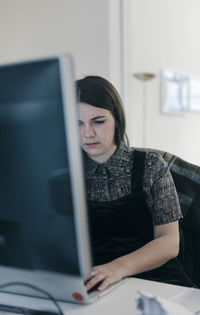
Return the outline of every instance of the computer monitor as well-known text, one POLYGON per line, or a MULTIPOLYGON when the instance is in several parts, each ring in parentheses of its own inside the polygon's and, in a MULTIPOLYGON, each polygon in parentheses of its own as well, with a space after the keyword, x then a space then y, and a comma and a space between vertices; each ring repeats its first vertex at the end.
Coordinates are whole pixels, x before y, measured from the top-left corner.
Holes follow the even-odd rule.
MULTIPOLYGON (((91 270, 91 254, 90 237, 84 187, 84 178, 76 112, 76 104, 74 87, 73 64, 70 56, 62 55, 0 66, 0 284, 16 281, 21 281, 34 284, 50 291, 56 299, 65 300, 65 292, 61 292, 65 287, 66 282, 72 277, 84 277, 91 270)), ((26 288, 16 286, 6 291, 27 294, 26 288)), ((30 295, 37 295, 34 291, 30 295)))

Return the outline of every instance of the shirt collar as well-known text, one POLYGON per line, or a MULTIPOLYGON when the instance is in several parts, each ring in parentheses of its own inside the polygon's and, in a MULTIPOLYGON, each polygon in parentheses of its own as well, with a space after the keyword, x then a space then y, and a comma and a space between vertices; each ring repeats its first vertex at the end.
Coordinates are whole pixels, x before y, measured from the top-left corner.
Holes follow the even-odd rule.
POLYGON ((105 167, 105 168, 111 175, 116 176, 114 177, 120 176, 123 174, 130 174, 132 166, 131 160, 131 156, 132 156, 130 148, 123 142, 120 145, 113 154, 105 163, 101 163, 101 164, 87 157, 86 160, 86 174, 88 179, 90 179, 95 173, 99 167, 105 167))

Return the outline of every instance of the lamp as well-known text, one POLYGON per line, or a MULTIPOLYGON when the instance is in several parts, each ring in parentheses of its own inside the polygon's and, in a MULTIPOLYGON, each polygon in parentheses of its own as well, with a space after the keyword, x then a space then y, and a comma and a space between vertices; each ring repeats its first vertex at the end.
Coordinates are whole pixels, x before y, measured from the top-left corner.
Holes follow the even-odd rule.
POLYGON ((152 73, 147 73, 143 72, 145 73, 134 73, 133 76, 137 79, 143 82, 143 100, 142 104, 143 108, 143 136, 143 147, 147 146, 146 145, 146 82, 154 78, 155 78, 156 75, 152 73))

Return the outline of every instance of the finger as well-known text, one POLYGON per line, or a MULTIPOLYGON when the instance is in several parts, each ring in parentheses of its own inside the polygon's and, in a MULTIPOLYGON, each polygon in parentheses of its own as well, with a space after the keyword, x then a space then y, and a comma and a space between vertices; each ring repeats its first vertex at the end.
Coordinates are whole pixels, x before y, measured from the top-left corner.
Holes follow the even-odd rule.
POLYGON ((100 286, 98 288, 99 291, 103 291, 104 290, 111 284, 112 284, 112 282, 111 278, 107 278, 105 279, 104 279, 100 286))
POLYGON ((92 276, 90 275, 87 276, 83 279, 84 283, 89 281, 89 278, 90 280, 92 276))
POLYGON ((96 285, 104 279, 106 277, 102 274, 98 274, 94 276, 86 285, 86 289, 87 291, 94 287, 96 285))
POLYGON ((97 272, 94 270, 92 270, 91 273, 84 278, 83 281, 86 282, 91 279, 94 275, 96 275, 97 272))

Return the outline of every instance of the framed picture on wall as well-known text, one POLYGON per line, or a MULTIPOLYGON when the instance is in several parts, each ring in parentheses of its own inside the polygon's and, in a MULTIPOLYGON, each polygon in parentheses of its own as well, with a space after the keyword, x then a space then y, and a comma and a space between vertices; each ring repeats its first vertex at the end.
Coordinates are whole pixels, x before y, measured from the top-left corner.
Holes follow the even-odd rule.
POLYGON ((200 80, 191 79, 190 82, 190 109, 191 111, 200 112, 200 80))
POLYGON ((161 99, 162 111, 164 114, 168 114, 183 115, 187 113, 189 109, 189 77, 185 75, 179 73, 172 70, 164 69, 166 70, 161 70, 161 99))

